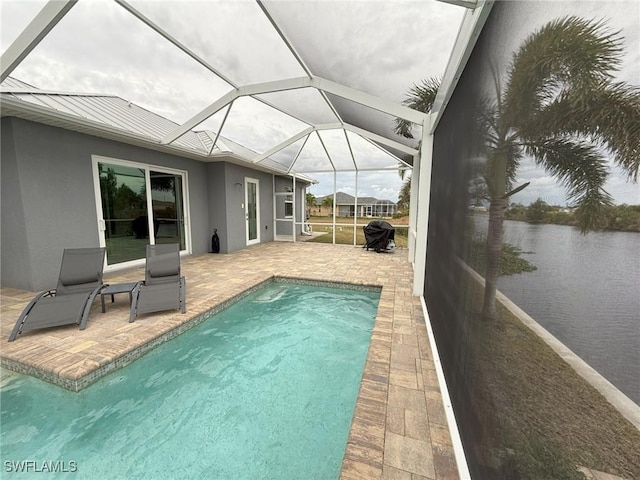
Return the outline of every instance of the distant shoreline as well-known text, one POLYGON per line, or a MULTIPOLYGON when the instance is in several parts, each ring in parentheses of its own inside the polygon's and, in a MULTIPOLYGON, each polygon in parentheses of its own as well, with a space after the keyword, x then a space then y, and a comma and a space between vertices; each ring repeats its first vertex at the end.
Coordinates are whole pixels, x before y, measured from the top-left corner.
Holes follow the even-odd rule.
MULTIPOLYGON (((539 224, 547 224, 579 227, 574 209, 549 205, 537 202, 529 206, 515 205, 510 206, 505 213, 505 220, 519 221, 534 225, 539 224)), ((606 231, 640 233, 640 205, 628 205, 624 204, 608 207, 599 223, 598 227, 591 231, 606 231)), ((481 210, 485 207, 478 207, 469 211, 474 215, 489 216, 488 210, 481 210)))

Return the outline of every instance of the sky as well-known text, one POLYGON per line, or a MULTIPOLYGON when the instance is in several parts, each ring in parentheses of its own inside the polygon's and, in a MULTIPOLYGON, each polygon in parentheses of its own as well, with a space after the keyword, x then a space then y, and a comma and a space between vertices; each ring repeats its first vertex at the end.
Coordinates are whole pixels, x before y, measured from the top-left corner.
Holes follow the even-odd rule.
MULTIPOLYGON (((80 1, 11 75, 42 89, 115 94, 179 123, 183 122, 235 86, 301 76, 305 73, 255 2, 246 0, 170 1, 133 1, 129 3, 172 34, 225 76, 224 81, 174 47, 113 1, 87 0, 80 1)), ((465 9, 433 0, 294 0, 288 1, 264 0, 266 6, 314 74, 397 103, 401 102, 412 85, 427 77, 441 76, 444 72, 465 9)), ((300 119, 325 124, 336 118, 316 90, 303 90, 265 95, 260 97, 294 115, 286 115, 248 97, 235 102, 221 134, 261 153, 307 127, 300 119)), ((640 51, 639 16, 631 14, 640 8, 640 0, 619 0, 605 9, 615 28, 620 28, 632 46, 620 78, 640 85, 640 51)), ((0 0, 0 47, 3 52, 45 2, 40 0, 0 0)), ((550 203, 564 204, 564 191, 549 175, 531 165, 522 165, 519 180, 532 182, 516 201, 526 204, 540 197, 550 203)), ((402 182, 397 172, 361 172, 358 177, 358 195, 396 201, 402 182)), ((374 132, 390 131, 393 117, 352 105, 348 101, 333 98, 345 120, 365 125, 374 132)), ((532 26, 570 8, 591 15, 603 16, 602 2, 582 2, 575 4, 560 2, 540 2, 526 24, 532 26)), ((606 187, 618 203, 640 203, 640 190, 616 172, 606 187)), ((333 174, 309 172, 320 183, 311 189, 317 197, 333 192, 333 174)), ((340 173, 336 180, 337 190, 355 195, 354 173, 340 173)), ((226 112, 226 108, 195 128, 217 131, 226 112)), ((329 139, 322 135, 331 154, 346 150, 344 139, 329 139)), ((376 146, 362 144, 360 157, 379 158, 376 146)), ((316 139, 305 146, 308 151, 323 149, 316 139)), ((301 155, 300 165, 311 166, 310 155, 301 155)), ((327 161, 310 169, 325 170, 330 166, 327 161)), ((395 164, 393 157, 375 164, 395 164)))

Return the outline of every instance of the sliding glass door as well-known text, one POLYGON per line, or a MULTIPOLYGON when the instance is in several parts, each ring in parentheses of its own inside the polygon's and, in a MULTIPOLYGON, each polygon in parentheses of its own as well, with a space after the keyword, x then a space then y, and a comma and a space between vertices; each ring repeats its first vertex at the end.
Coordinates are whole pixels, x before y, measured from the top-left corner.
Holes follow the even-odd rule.
POLYGON ((107 265, 124 264, 145 258, 146 244, 179 243, 181 252, 187 249, 187 230, 185 226, 185 193, 186 173, 173 171, 110 159, 94 158, 94 169, 97 180, 97 196, 99 200, 98 219, 101 245, 106 247, 107 265))
POLYGON ((155 243, 178 243, 181 251, 185 249, 185 233, 183 199, 183 181, 181 175, 151 170, 150 175, 151 200, 153 213, 152 220, 154 231, 155 243))

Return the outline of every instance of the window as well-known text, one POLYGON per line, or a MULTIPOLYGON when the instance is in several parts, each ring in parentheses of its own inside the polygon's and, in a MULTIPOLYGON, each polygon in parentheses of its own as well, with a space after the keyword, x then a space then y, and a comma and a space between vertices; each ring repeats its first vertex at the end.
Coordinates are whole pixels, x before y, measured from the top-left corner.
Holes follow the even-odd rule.
POLYGON ((285 210, 285 218, 293 218, 293 201, 291 200, 285 200, 284 204, 285 210))

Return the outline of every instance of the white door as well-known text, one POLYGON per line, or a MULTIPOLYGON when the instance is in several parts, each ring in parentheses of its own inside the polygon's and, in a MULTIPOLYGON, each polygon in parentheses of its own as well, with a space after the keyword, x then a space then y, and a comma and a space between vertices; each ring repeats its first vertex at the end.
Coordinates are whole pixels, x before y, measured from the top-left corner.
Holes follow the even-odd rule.
POLYGON ((260 243, 260 231, 259 227, 260 223, 259 214, 259 182, 257 179, 245 178, 245 209, 246 231, 246 244, 249 245, 260 243))

